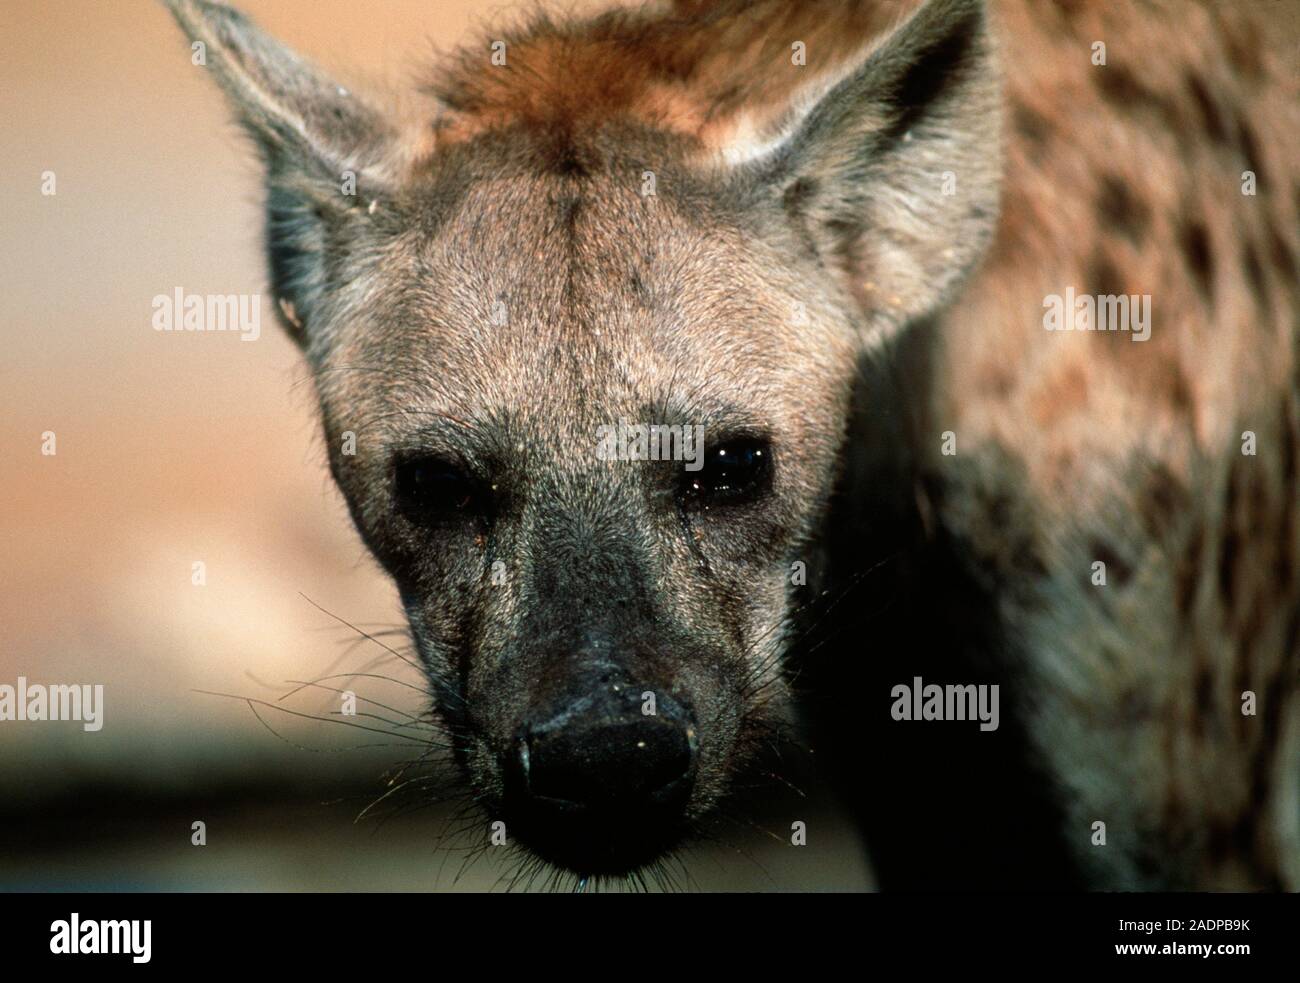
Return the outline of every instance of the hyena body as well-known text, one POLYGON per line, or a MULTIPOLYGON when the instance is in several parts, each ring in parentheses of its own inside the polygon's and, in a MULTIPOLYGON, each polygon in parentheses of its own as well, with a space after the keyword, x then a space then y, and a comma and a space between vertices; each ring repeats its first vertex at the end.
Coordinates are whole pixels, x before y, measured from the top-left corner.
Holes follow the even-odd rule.
POLYGON ((786 717, 802 617, 824 631, 822 599, 844 601, 808 673, 833 693, 818 708, 888 885, 1059 884, 1208 888, 1300 886, 1300 537, 1295 486, 1300 436, 1296 91, 1248 5, 1090 3, 680 2, 525 28, 461 51, 432 81, 433 107, 412 122, 376 112, 220 5, 170 0, 187 33, 209 45, 211 63, 269 164, 270 264, 286 321, 315 371, 334 472, 366 542, 396 580, 433 688, 474 791, 541 855, 580 872, 617 872, 653 860, 714 806, 786 717), (1010 724, 994 737, 890 720, 888 686, 925 674, 1001 683, 1010 724), (711 457, 701 478, 596 454, 598 431, 620 421, 704 426, 711 457), (1046 331, 1044 308, 1064 294, 1151 295, 1149 338, 1132 331, 1046 331))

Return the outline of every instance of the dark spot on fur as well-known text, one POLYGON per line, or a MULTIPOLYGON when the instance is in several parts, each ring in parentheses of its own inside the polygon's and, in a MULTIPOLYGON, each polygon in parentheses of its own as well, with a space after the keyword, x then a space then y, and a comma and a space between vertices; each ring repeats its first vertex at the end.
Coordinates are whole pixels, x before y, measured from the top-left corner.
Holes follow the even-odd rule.
POLYGON ((1166 96, 1146 87, 1131 70, 1122 65, 1108 65, 1094 70, 1101 94, 1120 111, 1127 116, 1139 112, 1147 112, 1158 116, 1164 126, 1179 130, 1181 123, 1180 115, 1172 101, 1166 96))
POLYGON ((1175 573, 1175 601, 1181 618, 1185 620, 1190 616, 1193 610, 1201 573, 1204 563, 1205 536, 1203 527, 1198 525, 1193 532, 1185 550, 1181 554, 1175 573))
POLYGON ((1123 293, 1123 281, 1119 272, 1113 261, 1104 253, 1099 251, 1094 253, 1087 277, 1093 293, 1103 296, 1119 295, 1123 293))
POLYGON ((1189 413, 1193 408, 1193 399, 1188 378, 1182 367, 1175 363, 1170 363, 1166 377, 1168 381, 1168 390, 1167 395, 1170 405, 1180 416, 1189 413))
POLYGON ((1118 66, 1105 66, 1102 71, 1097 72, 1099 89, 1109 100, 1118 104, 1131 104, 1144 98, 1148 91, 1142 87, 1135 76, 1126 67, 1118 66))
POLYGON ((1117 231, 1124 235, 1136 246, 1140 246, 1151 218, 1150 207, 1131 193, 1129 187, 1117 176, 1110 173, 1103 175, 1097 201, 1099 216, 1106 231, 1117 231))
POLYGON ((1281 443, 1281 487, 1284 491, 1284 500, 1278 534, 1275 579, 1279 594, 1291 590, 1297 576, 1296 561, 1296 548, 1297 524, 1300 520, 1300 504, 1293 493, 1297 486, 1297 456, 1300 451, 1300 437, 1288 406, 1284 404, 1281 409, 1281 424, 1279 428, 1281 443))
POLYGON ((1270 246, 1273 263, 1283 274, 1287 281, 1294 285, 1297 277, 1297 269, 1294 255, 1290 246, 1276 226, 1270 226, 1270 246))
POLYGON ((1300 430, 1297 426, 1292 405, 1284 402, 1280 409, 1280 423, 1279 431, 1282 436, 1282 487, 1292 489, 1296 488, 1297 474, 1297 455, 1300 442, 1300 430))
POLYGON ((1242 465, 1236 463, 1229 476, 1227 492, 1224 508, 1224 530, 1219 549, 1218 576, 1219 593, 1228 612, 1232 611, 1236 598, 1236 580, 1237 560, 1242 548, 1238 531, 1237 515, 1241 506, 1243 482, 1245 478, 1242 465))
POLYGON ((1207 666, 1203 664, 1198 667, 1194 686, 1196 710, 1195 719, 1198 725, 1203 725, 1206 720, 1214 715, 1213 679, 1207 666))
POLYGON ((1021 103, 1016 103, 1013 108, 1013 121, 1015 129, 1031 147, 1035 158, 1041 155, 1043 149, 1051 132, 1051 125, 1045 117, 1021 103))
POLYGON ((1001 590, 1009 590, 1030 580, 1046 576, 1049 570, 1042 557, 1042 552, 1031 526, 1021 520, 1026 510, 1007 492, 989 489, 981 500, 980 510, 988 519, 989 527, 1004 545, 999 561, 980 572, 1001 590))
POLYGON ((1072 21, 1080 14, 1084 7, 1083 0, 1057 0, 1054 6, 1062 21, 1068 24, 1072 21))
MULTIPOLYGON (((1296 533, 1297 513, 1300 509, 1293 501, 1282 508, 1282 518, 1278 528, 1276 554, 1274 560, 1274 582, 1279 594, 1286 594, 1296 582, 1296 533)), ((1294 495, 1296 486, 1296 455, 1295 434, 1282 434, 1282 486, 1284 493, 1294 495)))
POLYGON ((1131 580, 1133 573, 1133 568, 1116 550, 1103 540, 1094 539, 1088 544, 1094 560, 1099 560, 1105 564, 1108 585, 1123 586, 1131 580))
POLYGON ((1243 266, 1248 278, 1252 290, 1263 306, 1267 299, 1267 284, 1265 278, 1265 273, 1256 248, 1253 242, 1247 240, 1244 245, 1242 258, 1243 266))
POLYGON ((1139 512, 1146 531, 1154 538, 1162 541, 1170 531, 1176 518, 1187 510, 1190 504, 1187 489, 1164 465, 1156 464, 1151 470, 1139 501, 1139 512))
POLYGON ((1263 160, 1256 137, 1247 119, 1243 117, 1238 120, 1238 143, 1247 168, 1255 173, 1258 187, 1265 185, 1267 181, 1263 160))
MULTIPOLYGON (((1151 719, 1154 710, 1150 694, 1138 688, 1129 688, 1120 696, 1118 719, 1129 725, 1141 724, 1151 719)), ((1105 656, 1106 664, 1123 665, 1124 657, 1121 653, 1106 651, 1105 656)))
POLYGON ((1015 377, 1005 364, 1001 363, 987 365, 981 376, 981 380, 984 390, 997 397, 1006 397, 1012 392, 1015 382, 1015 377))
POLYGON ((1283 651, 1289 653, 1300 653, 1300 606, 1291 615, 1288 621, 1283 646, 1283 651))
POLYGON ((1013 509, 1010 500, 1004 495, 995 495, 988 503, 988 516, 993 529, 1000 532, 1008 530, 1011 526, 1013 509))
POLYGON ((1261 592, 1256 591, 1243 617, 1235 630, 1236 640, 1242 654, 1239 658, 1239 663, 1244 666, 1249 666, 1251 658, 1258 647, 1265 625, 1266 617, 1265 605, 1268 603, 1261 592))
POLYGON ((1201 293, 1208 302, 1213 302, 1214 259, 1207 228, 1202 221, 1193 221, 1183 225, 1180 231, 1179 239, 1188 267, 1201 293))
POLYGON ((1228 131, 1220 108, 1200 77, 1193 73, 1189 73, 1187 79, 1188 86, 1199 113, 1202 126, 1214 142, 1222 144, 1228 142, 1228 131))
MULTIPOLYGON (((1259 884, 1261 890, 1275 890, 1276 876, 1260 866, 1255 856, 1255 837, 1257 825, 1256 810, 1251 809, 1229 822, 1221 821, 1210 826, 1206 843, 1206 852, 1209 857, 1220 862, 1233 861, 1242 864, 1252 872, 1253 879, 1259 884)), ((1257 797, 1252 789, 1252 798, 1257 797)))
POLYGON ((1259 59, 1260 44, 1255 25, 1245 18, 1240 18, 1230 15, 1218 18, 1218 24, 1224 37, 1226 52, 1229 61, 1240 74, 1249 79, 1258 79, 1262 73, 1262 66, 1259 59))

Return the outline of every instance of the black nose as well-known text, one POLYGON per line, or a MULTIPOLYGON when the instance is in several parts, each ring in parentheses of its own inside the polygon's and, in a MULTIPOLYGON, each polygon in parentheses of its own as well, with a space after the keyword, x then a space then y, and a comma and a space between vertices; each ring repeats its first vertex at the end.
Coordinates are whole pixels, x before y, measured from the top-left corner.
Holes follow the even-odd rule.
POLYGON ((597 812, 623 812, 643 807, 672 807, 682 804, 689 795, 694 769, 695 743, 693 728, 688 724, 653 716, 634 719, 595 721, 573 720, 529 734, 518 750, 529 796, 560 807, 575 808, 597 812))

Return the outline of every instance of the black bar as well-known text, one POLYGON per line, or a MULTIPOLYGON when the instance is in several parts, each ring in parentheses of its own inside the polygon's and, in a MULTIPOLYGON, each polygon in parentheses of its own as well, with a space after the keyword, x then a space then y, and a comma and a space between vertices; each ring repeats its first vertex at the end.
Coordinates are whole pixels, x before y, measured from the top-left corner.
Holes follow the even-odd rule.
POLYGON ((409 973, 414 965, 434 978, 512 965, 538 972, 618 970, 620 963, 671 966, 695 975, 716 958, 732 969, 773 967, 776 957, 805 967, 810 976, 865 972, 903 966, 925 975, 936 969, 963 970, 1117 968, 1181 972, 1198 967, 1223 974, 1294 968, 1299 950, 1300 896, 1216 894, 904 895, 574 896, 289 894, 0 894, 0 933, 7 966, 140 972, 175 969, 340 972, 409 973), (53 954, 54 925, 75 913, 80 921, 149 920, 149 962, 135 963, 131 954, 53 954))

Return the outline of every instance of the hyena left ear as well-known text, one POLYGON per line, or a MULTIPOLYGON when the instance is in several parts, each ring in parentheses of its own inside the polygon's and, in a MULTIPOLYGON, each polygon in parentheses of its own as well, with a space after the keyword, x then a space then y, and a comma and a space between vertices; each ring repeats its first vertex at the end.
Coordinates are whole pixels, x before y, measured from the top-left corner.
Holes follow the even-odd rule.
POLYGON ((868 317, 869 343, 934 310, 979 259, 996 224, 1001 170, 1000 94, 983 0, 927 0, 921 8, 801 111, 793 112, 781 135, 741 167, 740 180, 781 208, 830 268, 836 271, 868 317))
POLYGON ((384 169, 393 140, 389 123, 360 99, 260 29, 234 8, 211 0, 164 0, 191 41, 194 63, 206 66, 229 98, 244 128, 254 140, 266 165, 268 186, 266 239, 272 281, 282 322, 300 344, 309 344, 309 327, 331 282, 332 255, 363 234, 367 205, 382 192, 388 180, 384 169))

